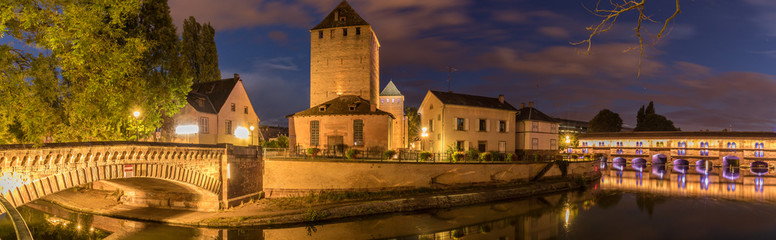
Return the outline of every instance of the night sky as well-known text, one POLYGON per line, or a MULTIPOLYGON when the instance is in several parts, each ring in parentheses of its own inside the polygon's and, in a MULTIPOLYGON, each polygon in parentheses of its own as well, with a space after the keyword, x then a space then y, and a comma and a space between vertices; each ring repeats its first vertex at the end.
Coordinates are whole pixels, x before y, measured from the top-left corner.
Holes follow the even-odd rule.
MULTIPOLYGON (((523 102, 533 101, 538 109, 554 117, 588 121, 601 109, 608 108, 620 114, 625 126, 634 127, 637 109, 651 100, 655 102, 657 113, 665 115, 684 131, 719 130, 732 126, 734 131, 774 131, 776 127, 775 97, 776 91, 776 43, 776 0, 708 0, 682 1, 682 12, 670 27, 670 34, 647 52, 642 60, 641 77, 637 78, 638 51, 623 52, 637 44, 634 35, 635 15, 623 16, 612 31, 595 39, 591 55, 580 54, 584 48, 569 43, 586 39, 585 27, 601 21, 587 10, 595 7, 596 0, 552 0, 544 1, 498 0, 483 1, 469 0, 350 0, 350 4, 374 28, 381 43, 381 89, 392 79, 405 96, 408 105, 418 106, 427 90, 447 90, 447 66, 459 69, 452 76, 452 92, 490 96, 505 95, 508 102, 517 107, 523 102)), ((191 15, 201 22, 210 22, 215 28, 221 71, 224 78, 240 73, 262 125, 287 125, 284 116, 306 109, 309 101, 309 30, 328 14, 341 0, 304 0, 282 1, 254 0, 169 0, 173 17, 180 31, 183 19, 191 15)), ((649 0, 645 9, 655 19, 663 19, 674 12, 673 1, 649 0)), ((655 32, 659 24, 648 24, 647 28, 655 32)))

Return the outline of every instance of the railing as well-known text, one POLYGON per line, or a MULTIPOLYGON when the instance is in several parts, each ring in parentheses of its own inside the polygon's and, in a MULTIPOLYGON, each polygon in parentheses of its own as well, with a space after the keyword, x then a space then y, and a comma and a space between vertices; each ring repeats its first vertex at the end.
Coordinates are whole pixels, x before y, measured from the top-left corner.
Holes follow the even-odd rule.
MULTIPOLYGON (((475 156, 465 153, 454 160, 454 153, 446 152, 434 152, 426 159, 421 158, 421 151, 413 150, 399 150, 392 158, 386 158, 383 150, 369 150, 363 151, 359 150, 352 158, 347 158, 347 150, 333 149, 321 149, 315 154, 309 154, 307 149, 299 148, 295 151, 284 148, 266 148, 263 155, 265 158, 302 159, 336 160, 351 161, 368 161, 391 162, 417 162, 440 163, 505 163, 511 161, 507 161, 508 153, 504 153, 490 152, 491 156, 489 161, 480 159, 480 153, 475 156)), ((560 155, 546 156, 542 158, 536 158, 532 155, 528 155, 523 157, 513 156, 514 161, 525 162, 542 162, 558 160, 562 160, 563 156, 560 155)))

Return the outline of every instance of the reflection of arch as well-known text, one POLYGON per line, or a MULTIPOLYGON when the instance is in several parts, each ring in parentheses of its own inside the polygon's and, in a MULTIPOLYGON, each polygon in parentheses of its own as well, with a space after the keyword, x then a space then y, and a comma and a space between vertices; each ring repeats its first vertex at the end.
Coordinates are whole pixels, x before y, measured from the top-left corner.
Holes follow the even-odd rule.
POLYGON ((652 156, 652 164, 666 164, 668 159, 666 155, 662 154, 656 154, 652 156))
POLYGON ((673 162, 673 170, 680 173, 685 174, 688 172, 689 168, 689 161, 681 159, 678 159, 673 162))
POLYGON ((614 162, 613 164, 613 168, 614 168, 621 171, 623 170, 625 166, 625 162, 614 162))
POLYGON ((646 168, 646 162, 635 162, 635 160, 632 164, 632 168, 639 171, 643 171, 644 168, 646 168))
POLYGON ((728 156, 723 157, 723 166, 738 167, 739 167, 740 157, 730 155, 728 156))
POLYGON ((740 171, 738 167, 731 167, 728 165, 723 165, 723 177, 732 180, 734 180, 740 177, 740 171))
POLYGON ((703 174, 707 174, 711 172, 713 168, 713 164, 712 161, 708 160, 699 160, 695 162, 695 167, 697 172, 703 174))
POLYGON ((769 167, 767 163, 762 161, 755 161, 750 164, 750 172, 751 172, 757 175, 763 175, 768 173, 769 171, 768 167, 769 167))
POLYGON ((38 199, 64 190, 96 181, 126 178, 152 178, 185 183, 193 185, 217 194, 221 193, 221 183, 220 179, 214 178, 195 169, 184 168, 177 166, 161 164, 114 164, 112 165, 96 166, 80 168, 34 180, 24 185, 9 190, 6 194, 16 207, 38 199), (132 165, 133 171, 125 174, 124 170, 128 165, 132 165))
POLYGON ((652 174, 655 175, 662 177, 667 172, 666 168, 667 167, 663 164, 652 165, 652 174))
POLYGON ((623 163, 623 164, 628 161, 624 158, 620 157, 617 157, 613 159, 613 162, 616 163, 623 163))

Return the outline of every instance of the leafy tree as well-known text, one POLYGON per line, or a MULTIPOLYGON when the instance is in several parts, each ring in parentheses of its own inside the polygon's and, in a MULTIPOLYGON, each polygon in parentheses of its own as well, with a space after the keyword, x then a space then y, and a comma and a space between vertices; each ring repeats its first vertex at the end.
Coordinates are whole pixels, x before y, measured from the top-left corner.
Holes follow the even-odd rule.
POLYGON ((644 114, 645 118, 647 115, 655 114, 655 110, 653 101, 650 101, 646 109, 645 110, 644 114))
POLYGON ((618 114, 613 112, 608 109, 602 109, 589 123, 589 132, 619 132, 622 127, 622 120, 618 114))
POLYGON ((408 141, 414 141, 419 137, 420 133, 420 116, 418 113, 418 108, 416 107, 405 107, 405 113, 407 114, 408 128, 407 133, 408 131, 408 141))
POLYGON ((559 133, 559 134, 558 138, 559 142, 558 146, 561 151, 565 150, 570 147, 578 147, 579 143, 577 136, 575 134, 559 133), (566 143, 566 139, 568 136, 569 142, 570 143, 566 143))
POLYGON ((218 65, 218 57, 217 50, 214 38, 215 34, 214 28, 208 23, 202 25, 196 21, 197 20, 192 16, 184 20, 182 39, 182 53, 184 57, 185 64, 187 68, 191 69, 195 83, 219 80, 221 75, 218 65))
POLYGON ((640 109, 638 110, 637 115, 637 126, 640 125, 643 121, 645 114, 645 107, 642 105, 640 109))
MULTIPOLYGON (((136 129, 145 134, 160 126, 162 111, 173 114, 185 103, 184 95, 188 87, 184 79, 146 78, 155 71, 148 71, 155 66, 162 68, 164 61, 149 59, 150 55, 164 58, 163 54, 149 53, 153 49, 163 49, 165 32, 170 30, 144 29, 140 26, 156 26, 156 20, 166 17, 145 18, 140 15, 143 9, 153 12, 161 6, 159 1, 126 0, 122 1, 109 0, 97 1, 75 0, 7 0, 0 9, 0 35, 6 42, 0 46, 0 143, 27 143, 79 141, 122 140, 134 139, 136 129), (131 116, 133 111, 141 111, 141 117, 137 119, 131 116), (152 33, 159 33, 158 37, 151 37, 152 33)), ((157 74, 162 75, 168 73, 160 70, 157 74)))
POLYGON ((644 107, 642 107, 637 114, 637 125, 634 131, 680 131, 680 129, 675 127, 672 121, 667 119, 666 117, 655 113, 654 103, 651 100, 643 114, 643 115, 639 120, 638 116, 641 112, 644 107))

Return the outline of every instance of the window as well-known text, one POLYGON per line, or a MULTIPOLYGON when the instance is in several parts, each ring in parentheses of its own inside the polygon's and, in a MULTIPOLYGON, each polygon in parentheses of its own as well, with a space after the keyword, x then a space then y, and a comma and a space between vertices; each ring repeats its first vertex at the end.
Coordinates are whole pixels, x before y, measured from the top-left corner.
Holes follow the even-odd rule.
POLYGON ((479 119, 479 131, 483 132, 487 131, 487 121, 484 119, 479 119))
POLYGON ((456 147, 457 151, 463 151, 465 146, 465 141, 456 141, 456 147))
POLYGON ((533 121, 532 124, 532 131, 537 132, 539 131, 539 123, 535 121, 533 121))
POLYGON ((232 112, 236 111, 236 107, 234 103, 231 103, 231 111, 234 111, 232 112))
POLYGON ((429 119, 428 122, 428 130, 429 132, 433 132, 434 130, 433 119, 429 119))
POLYGON ((359 27, 354 28, 356 29, 356 35, 360 35, 361 33, 361 28, 359 27))
POLYGON ((343 31, 343 36, 347 36, 348 35, 347 28, 344 28, 343 31))
POLYGON ((319 121, 315 120, 310 122, 310 145, 313 146, 318 146, 319 144, 319 121))
POLYGON ((478 141, 478 151, 481 152, 486 152, 487 150, 487 141, 478 141))
POLYGON ((551 133, 557 133, 558 131, 558 129, 557 124, 553 124, 555 123, 551 124, 551 133))
POLYGON ((331 30, 330 31, 330 36, 332 40, 335 36, 335 30, 333 29, 331 30))
POLYGON ((326 107, 324 106, 320 106, 319 108, 319 112, 324 112, 326 109, 326 107))
POLYGON ((323 37, 323 31, 318 31, 319 39, 322 39, 323 37))
POLYGON ((248 107, 246 107, 248 106, 244 107, 244 114, 248 114, 248 107))
POLYGON ((349 111, 355 111, 356 109, 356 105, 349 105, 349 111))
POLYGON ((557 140, 555 139, 551 139, 550 142, 550 149, 552 149, 553 150, 558 148, 557 145, 557 140))
POLYGON ((201 133, 206 134, 210 133, 209 132, 208 125, 209 127, 209 119, 206 117, 201 117, 200 120, 199 128, 201 133))
POLYGON ((508 131, 506 129, 506 121, 499 121, 499 132, 504 132, 508 131))
POLYGON ((363 120, 358 119, 353 121, 353 128, 354 146, 362 146, 364 145, 363 140, 364 142, 363 131, 363 126, 364 128, 363 120))
POLYGON ((465 123, 465 119, 461 118, 456 118, 456 130, 463 131, 464 131, 465 123))
POLYGON ((232 121, 230 120, 226 120, 225 123, 225 134, 230 135, 232 134, 232 121))
POLYGON ((532 138, 532 144, 531 149, 539 149, 539 139, 537 138, 532 138))
POLYGON ((499 141, 499 146, 498 146, 500 154, 501 153, 506 153, 506 141, 499 141))

